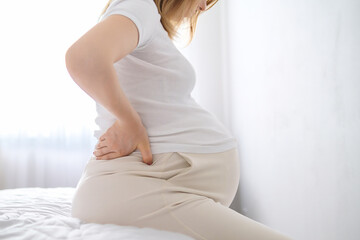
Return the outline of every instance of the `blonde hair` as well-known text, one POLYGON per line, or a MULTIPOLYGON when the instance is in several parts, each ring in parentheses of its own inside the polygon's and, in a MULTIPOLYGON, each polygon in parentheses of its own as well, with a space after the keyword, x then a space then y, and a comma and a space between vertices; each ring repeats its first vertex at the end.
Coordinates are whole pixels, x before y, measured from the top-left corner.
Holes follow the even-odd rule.
MULTIPOLYGON (((190 0, 153 0, 157 7, 158 11, 161 16, 161 23, 167 32, 170 39, 174 40, 174 38, 178 36, 178 28, 184 24, 188 26, 189 32, 189 40, 187 44, 190 44, 194 36, 196 28, 197 21, 199 16, 203 11, 199 11, 197 8, 198 1, 190 0), (196 10, 194 15, 190 17, 183 17, 185 13, 186 13, 192 9, 196 10)), ((207 6, 204 11, 208 10, 216 4, 218 0, 207 0, 207 6)), ((100 16, 104 14, 113 0, 109 0, 102 12, 100 16)))

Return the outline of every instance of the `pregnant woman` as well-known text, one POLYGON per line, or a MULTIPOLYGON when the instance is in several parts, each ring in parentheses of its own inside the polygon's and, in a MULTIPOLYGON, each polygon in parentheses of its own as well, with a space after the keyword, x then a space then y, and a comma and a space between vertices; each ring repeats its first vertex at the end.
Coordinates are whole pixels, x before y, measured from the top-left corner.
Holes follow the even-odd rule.
POLYGON ((104 10, 98 23, 71 46, 66 53, 66 66, 72 78, 97 103, 97 115, 96 122, 99 128, 95 132, 98 142, 77 186, 72 207, 72 215, 86 222, 137 226, 177 232, 188 235, 196 239, 233 240, 290 239, 285 236, 228 208, 236 193, 239 182, 239 162, 236 141, 218 119, 198 105, 191 95, 195 82, 195 72, 192 66, 172 42, 181 23, 189 23, 190 39, 191 41, 199 14, 211 8, 217 0, 114 0, 109 2, 104 10))

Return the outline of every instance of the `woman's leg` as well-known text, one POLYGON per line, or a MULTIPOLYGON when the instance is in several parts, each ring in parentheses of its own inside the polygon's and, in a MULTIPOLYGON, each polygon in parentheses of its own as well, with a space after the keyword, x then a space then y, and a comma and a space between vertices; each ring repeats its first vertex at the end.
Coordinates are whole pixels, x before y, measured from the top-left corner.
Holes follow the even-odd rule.
POLYGON ((153 159, 153 165, 149 166, 142 162, 141 154, 135 152, 128 156, 112 160, 90 160, 78 185, 73 202, 72 215, 88 222, 105 223, 143 227, 149 227, 186 234, 196 239, 216 240, 223 239, 229 240, 236 239, 256 240, 289 239, 273 230, 244 216, 229 208, 237 190, 239 179, 239 171, 237 151, 231 150, 222 153, 208 154, 172 153, 154 154, 153 159))

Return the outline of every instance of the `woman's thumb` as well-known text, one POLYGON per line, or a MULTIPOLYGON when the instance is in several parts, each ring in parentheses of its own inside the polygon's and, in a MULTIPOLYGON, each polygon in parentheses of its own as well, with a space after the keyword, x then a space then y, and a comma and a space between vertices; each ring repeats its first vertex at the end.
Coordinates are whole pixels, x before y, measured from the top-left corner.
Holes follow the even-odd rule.
POLYGON ((152 153, 151 150, 149 142, 144 143, 146 144, 139 144, 139 147, 138 147, 141 153, 143 158, 143 162, 149 165, 151 165, 153 161, 152 153))

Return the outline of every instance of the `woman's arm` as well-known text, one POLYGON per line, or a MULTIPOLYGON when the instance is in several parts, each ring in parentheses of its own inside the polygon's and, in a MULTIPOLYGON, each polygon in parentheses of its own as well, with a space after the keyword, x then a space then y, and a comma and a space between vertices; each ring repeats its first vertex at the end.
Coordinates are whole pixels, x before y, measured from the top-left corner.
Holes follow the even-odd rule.
POLYGON ((131 20, 124 16, 120 15, 111 15, 96 25, 86 33, 69 48, 66 53, 66 66, 70 75, 73 79, 87 94, 118 118, 118 123, 123 126, 122 130, 127 131, 126 136, 133 139, 125 139, 127 142, 132 141, 128 149, 122 149, 122 155, 126 155, 138 148, 142 153, 144 162, 148 163, 152 163, 152 156, 146 131, 142 124, 139 116, 133 108, 122 90, 115 71, 113 64, 124 57, 135 49, 138 43, 139 35, 136 25, 131 20))
POLYGON ((138 33, 135 24, 129 19, 120 15, 112 15, 96 25, 85 34, 68 49, 66 53, 66 66, 70 75, 73 79, 86 93, 116 116, 121 121, 126 120, 131 114, 133 110, 120 85, 113 64, 134 50, 138 41, 138 33))

